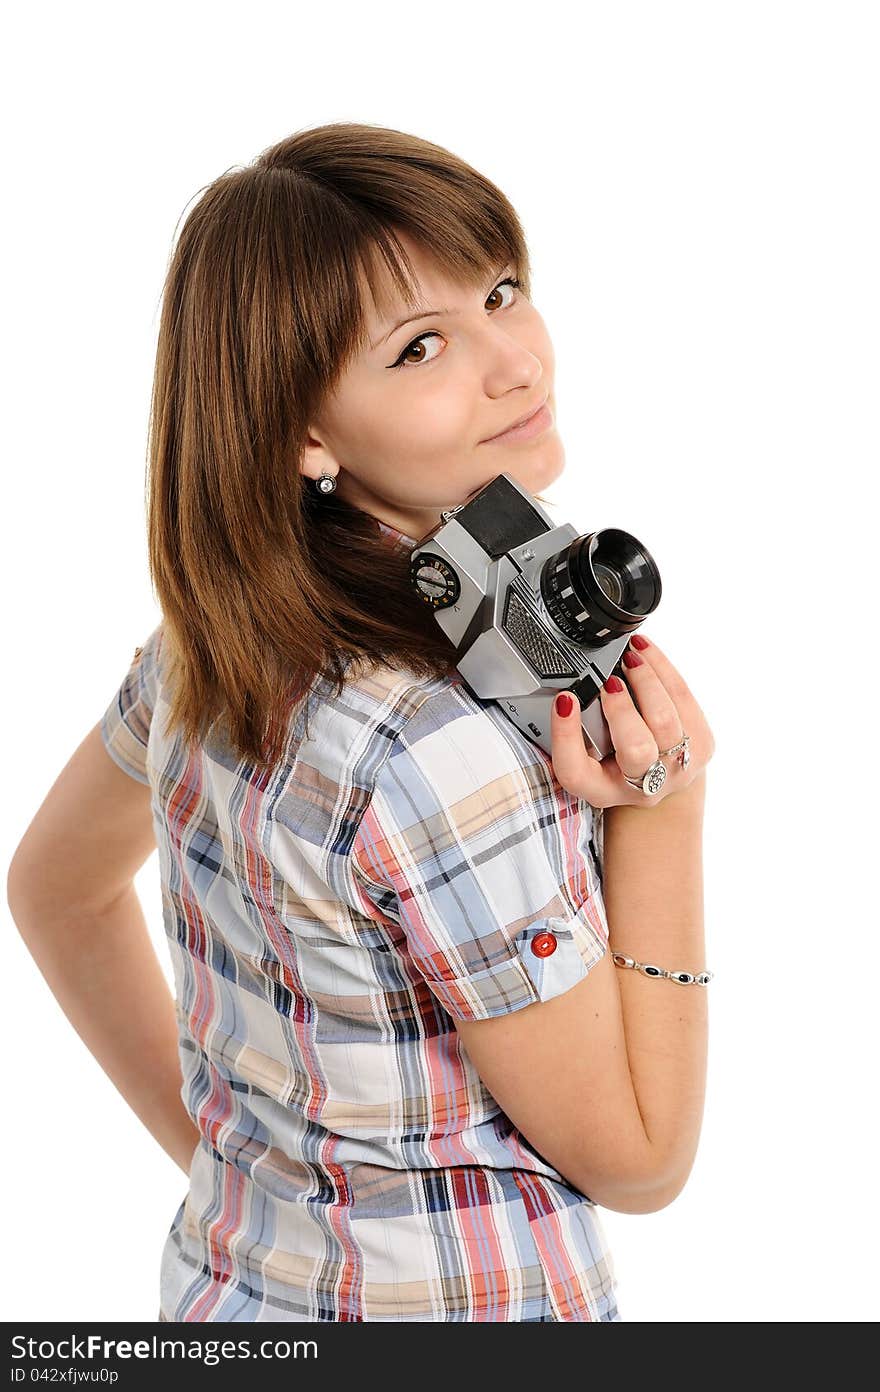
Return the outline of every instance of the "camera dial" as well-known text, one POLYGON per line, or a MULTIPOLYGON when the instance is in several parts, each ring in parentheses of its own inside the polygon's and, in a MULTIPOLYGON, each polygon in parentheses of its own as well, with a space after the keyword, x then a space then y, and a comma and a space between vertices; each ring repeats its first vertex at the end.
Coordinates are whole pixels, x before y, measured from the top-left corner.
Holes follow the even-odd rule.
POLYGON ((456 571, 448 562, 438 555, 427 552, 423 552, 414 557, 411 564, 411 580, 416 592, 421 599, 435 610, 449 607, 455 604, 460 596, 460 582, 456 571))

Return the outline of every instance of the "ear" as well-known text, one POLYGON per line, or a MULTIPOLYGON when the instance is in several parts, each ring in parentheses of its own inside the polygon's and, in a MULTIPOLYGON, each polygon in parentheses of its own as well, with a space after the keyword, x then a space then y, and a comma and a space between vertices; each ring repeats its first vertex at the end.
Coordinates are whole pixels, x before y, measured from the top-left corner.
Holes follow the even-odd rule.
POLYGON ((305 444, 303 448, 300 469, 301 474, 309 479, 317 481, 321 476, 325 472, 335 478, 340 471, 340 465, 334 454, 315 432, 316 428, 310 427, 305 444))

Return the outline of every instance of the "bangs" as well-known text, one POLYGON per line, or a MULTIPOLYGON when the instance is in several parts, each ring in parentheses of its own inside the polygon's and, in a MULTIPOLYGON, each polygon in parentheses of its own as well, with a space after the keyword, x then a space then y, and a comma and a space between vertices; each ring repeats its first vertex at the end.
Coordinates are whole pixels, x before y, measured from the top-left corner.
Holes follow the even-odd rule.
MULTIPOLYGON (((383 319, 391 319, 401 303, 409 310, 417 309, 420 301, 420 289, 415 269, 395 227, 374 224, 362 233, 341 272, 348 275, 352 316, 350 353, 366 351, 369 347, 368 316, 371 307, 383 319)), ((462 222, 453 222, 447 228, 435 222, 428 235, 424 227, 405 230, 426 258, 433 260, 450 281, 466 291, 477 289, 486 284, 493 274, 510 264, 527 298, 530 292, 527 256, 514 230, 501 229, 490 241, 479 240, 462 222)))

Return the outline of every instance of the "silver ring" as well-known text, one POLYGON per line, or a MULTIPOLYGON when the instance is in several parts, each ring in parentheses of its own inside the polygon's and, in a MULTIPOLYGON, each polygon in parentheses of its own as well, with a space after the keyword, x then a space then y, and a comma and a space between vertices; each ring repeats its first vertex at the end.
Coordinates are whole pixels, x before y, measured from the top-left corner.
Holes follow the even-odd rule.
POLYGON ((690 762, 689 737, 687 734, 683 733, 682 739, 676 745, 669 749, 660 752, 664 756, 676 755, 682 768, 686 768, 690 762))
POLYGON ((683 732, 682 740, 669 749, 661 751, 658 758, 641 777, 635 779, 623 773, 624 780, 631 786, 638 789, 648 796, 656 794, 662 787, 665 782, 668 770, 662 762, 663 756, 675 756, 682 768, 686 768, 690 762, 689 736, 683 732))
POLYGON ((667 776, 667 769, 659 757, 640 778, 632 778, 623 773, 624 780, 631 786, 638 789, 648 796, 656 794, 664 784, 667 776))

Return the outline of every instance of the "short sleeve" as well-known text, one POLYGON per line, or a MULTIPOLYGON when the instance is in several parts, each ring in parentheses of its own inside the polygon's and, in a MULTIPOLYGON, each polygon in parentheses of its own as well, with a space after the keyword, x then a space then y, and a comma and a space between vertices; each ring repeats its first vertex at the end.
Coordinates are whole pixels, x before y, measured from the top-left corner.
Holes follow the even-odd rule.
POLYGON ((109 754, 122 770, 142 783, 149 784, 147 769, 147 749, 151 722, 156 701, 158 681, 158 659, 162 627, 160 623, 142 645, 136 648, 128 671, 101 718, 100 727, 102 740, 109 754))
POLYGON ((555 777, 550 756, 528 739, 492 704, 483 705, 456 685, 430 696, 397 735, 376 776, 372 792, 352 842, 352 861, 361 892, 374 911, 399 923, 414 967, 452 1018, 475 1020, 504 1015, 563 993, 579 982, 606 952, 608 935, 599 868, 592 839, 593 808, 566 791, 555 777))

